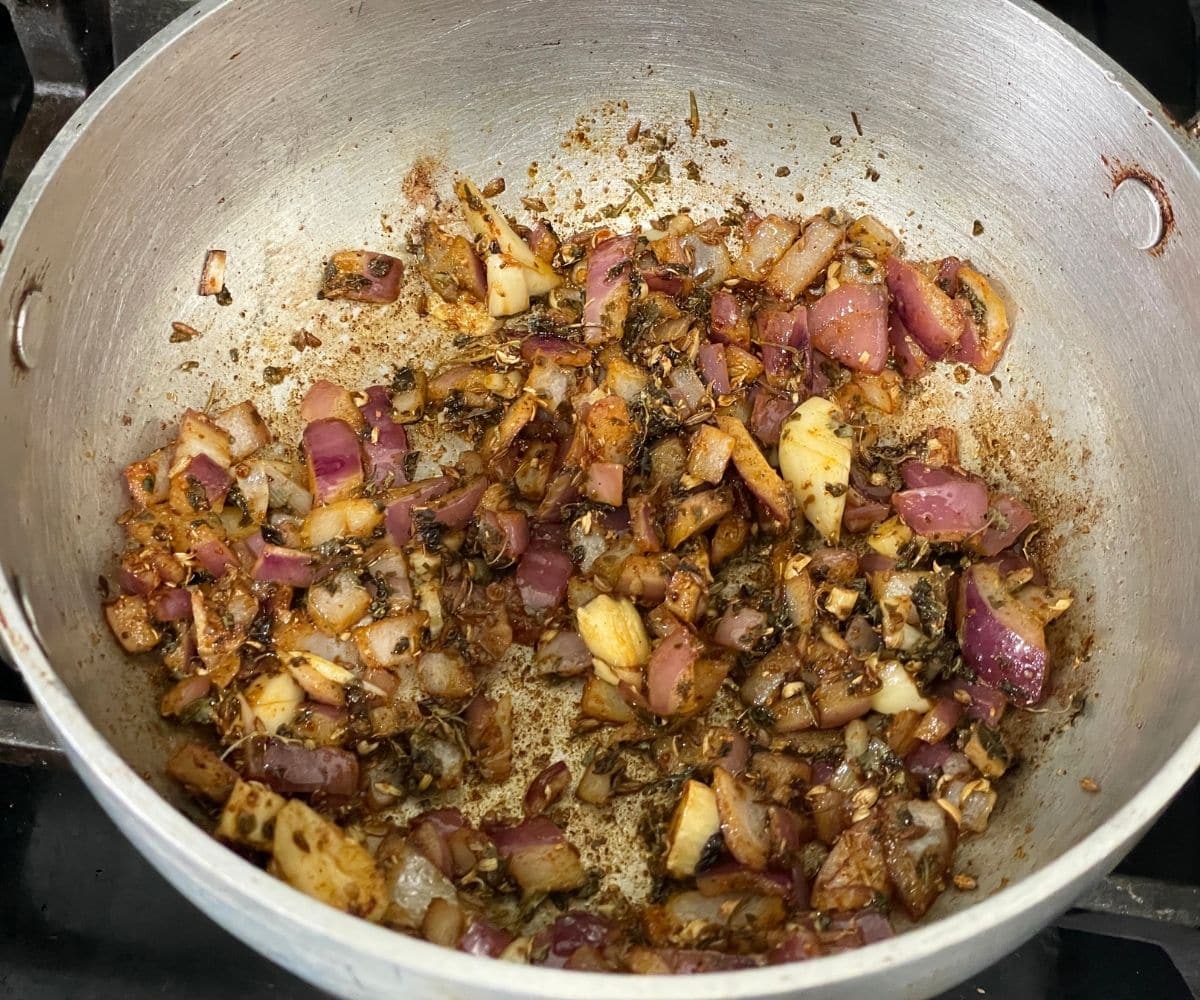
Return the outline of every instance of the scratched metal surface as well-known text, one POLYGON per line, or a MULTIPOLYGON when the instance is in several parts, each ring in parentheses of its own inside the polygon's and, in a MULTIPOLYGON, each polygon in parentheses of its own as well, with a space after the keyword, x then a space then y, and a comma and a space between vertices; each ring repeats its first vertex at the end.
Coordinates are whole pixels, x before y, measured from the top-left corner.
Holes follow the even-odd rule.
MULTIPOLYGON (((1194 544, 1167 531, 1200 488, 1193 437, 1200 415, 1193 381, 1200 345, 1190 333, 1200 312, 1200 177, 1169 126, 1126 91, 1117 70, 1089 61, 1030 12, 992 0, 965 9, 949 4, 762 3, 749 15, 730 5, 670 2, 587 7, 561 2, 276 3, 200 4, 194 29, 115 75, 59 140, 0 233, 0 302, 10 311, 34 287, 25 332, 32 371, 9 367, 0 416, 0 461, 22 472, 0 486, 8 528, 0 539, 4 635, 93 790, 143 852, 200 905, 269 956, 332 990, 356 996, 403 988, 418 996, 769 996, 818 985, 831 997, 903 982, 911 996, 931 992, 1004 954, 1096 878, 1167 800, 1200 758, 1192 651, 1197 638, 1194 544), (769 209, 866 206, 900 231, 911 254, 971 256, 1018 304, 1017 336, 998 376, 1002 385, 938 383, 927 390, 928 411, 971 428, 970 446, 1062 518, 1046 544, 1059 577, 1082 588, 1076 632, 1095 632, 1091 658, 1077 678, 1091 692, 1089 711, 1071 728, 1048 714, 1030 739, 1047 740, 1016 779, 987 839, 966 860, 984 888, 970 917, 953 916, 969 897, 948 897, 936 924, 856 956, 750 973, 648 983, 485 965, 368 927, 312 904, 208 842, 122 764, 155 783, 169 733, 154 717, 155 683, 114 652, 95 613, 95 582, 112 543, 118 467, 162 441, 181 408, 205 403, 215 383, 230 398, 269 399, 281 415, 318 374, 365 385, 401 361, 435 362, 446 341, 407 301, 377 311, 314 299, 318 264, 331 248, 362 245, 398 253, 421 213, 442 213, 452 171, 509 181, 501 203, 519 214, 519 195, 538 194, 568 226, 585 206, 621 200, 630 165, 622 137, 634 119, 670 130, 674 179, 654 209, 720 210, 736 192, 769 209), (1158 255, 1131 248, 1112 206, 1113 176, 1124 163, 1161 178, 1175 221, 1158 255), (230 307, 194 295, 202 253, 212 246, 229 251, 230 307), (49 659, 33 643, 13 595, 14 582, 27 597, 49 659), (688 90, 695 91, 703 125, 695 138, 684 123, 688 90), (169 344, 172 319, 202 330, 198 341, 169 344), (290 340, 304 330, 322 346, 299 353, 290 340), (265 366, 287 369, 280 385, 264 385, 265 366), (1079 791, 1084 774, 1101 783, 1100 796, 1079 791), (686 160, 700 166, 700 182, 685 179, 686 160)), ((616 859, 619 822, 596 860, 616 859)))

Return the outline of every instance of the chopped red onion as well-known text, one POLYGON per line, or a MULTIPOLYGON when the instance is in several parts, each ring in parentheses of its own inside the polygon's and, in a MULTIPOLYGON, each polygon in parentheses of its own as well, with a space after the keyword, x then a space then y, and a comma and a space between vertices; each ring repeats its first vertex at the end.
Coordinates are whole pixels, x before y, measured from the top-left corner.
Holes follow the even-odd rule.
POLYGON ((892 503, 897 513, 905 524, 916 533, 935 541, 959 541, 983 529, 987 518, 987 489, 983 484, 959 477, 953 477, 940 484, 909 489, 893 494, 892 503))
POLYGON ((220 579, 228 571, 238 566, 238 561, 236 556, 227 544, 216 538, 209 538, 196 546, 192 553, 198 562, 207 573, 215 579, 220 579))
POLYGON ((624 464, 609 462, 594 462, 588 467, 584 487, 584 493, 591 501, 617 507, 623 503, 624 464))
POLYGON ((765 634, 768 624, 767 616, 755 608, 743 607, 728 612, 717 622, 712 635, 713 641, 722 647, 741 652, 750 652, 765 634))
POLYGON ((453 529, 466 527, 474 514, 488 485, 486 477, 478 477, 470 482, 439 497, 428 502, 427 507, 434 521, 443 526, 453 529))
POLYGON ((725 345, 718 343, 705 343, 699 349, 697 360, 699 365, 702 378, 717 394, 726 395, 732 391, 725 353, 725 345))
POLYGON ((636 243, 634 236, 617 236, 604 241, 593 249, 588 260, 583 321, 585 340, 593 344, 620 340, 629 308, 630 292, 631 259, 636 243))
POLYGON ((363 481, 362 459, 358 439, 351 426, 339 419, 324 419, 308 424, 303 433, 303 438, 311 491, 318 503, 326 503, 349 496, 363 481))
POLYGON ((766 447, 778 445, 783 424, 795 409, 795 405, 788 396, 778 394, 768 387, 760 386, 754 390, 750 421, 750 429, 755 438, 766 447))
POLYGON ((498 958, 512 942, 512 935, 498 928, 483 917, 473 916, 459 943, 459 949, 466 953, 482 957, 498 958))
POLYGON ((310 553, 271 544, 264 544, 251 570, 252 579, 267 582, 272 582, 300 588, 311 586, 315 578, 314 560, 310 553))
POLYGON ((322 379, 313 383, 301 402, 300 412, 301 418, 306 424, 325 419, 340 419, 348 422, 357 423, 359 419, 358 409, 349 390, 338 384, 322 379))
POLYGON ((528 336, 522 340, 520 348, 522 358, 528 362, 540 357, 546 358, 564 367, 586 367, 592 363, 593 355, 591 348, 551 335, 536 334, 528 336))
POLYGON ((876 374, 880 373, 886 365, 888 353, 887 313, 888 309, 887 294, 881 286, 852 284, 846 283, 827 293, 808 308, 808 331, 813 345, 816 349, 853 370, 876 374))
POLYGON ((379 484, 404 485, 407 481, 405 462, 408 452, 407 434, 403 425, 393 419, 393 408, 390 390, 386 386, 376 385, 366 389, 366 401, 360 409, 370 430, 363 446, 367 460, 367 467, 372 482, 379 484))
POLYGON ((255 738, 246 745, 244 759, 243 774, 247 779, 260 781, 282 794, 309 794, 319 792, 329 796, 348 797, 354 794, 358 787, 358 759, 353 753, 337 748, 326 747, 308 748, 300 744, 271 738, 261 739, 255 738))
POLYGON ((506 510, 500 511, 486 509, 479 511, 479 518, 481 537, 486 534, 490 540, 482 545, 490 554, 489 558, 498 563, 511 563, 520 557, 528 547, 530 536, 528 519, 524 513, 518 510, 506 510))
POLYGON ((1028 705, 1037 703, 1043 695, 1048 664, 1048 657, 1043 625, 1023 604, 1010 595, 996 566, 988 563, 978 563, 967 569, 960 579, 958 618, 958 638, 965 661, 975 672, 978 680, 987 685, 1003 689, 1019 704, 1028 705))
POLYGON ((1015 543, 1019 537, 1035 520, 1033 513, 1022 501, 1008 494, 992 494, 989 499, 988 526, 981 535, 968 541, 968 546, 985 557, 995 556, 1015 543))
POLYGON ((577 632, 569 630, 560 630, 539 642, 534 660, 534 668, 540 674, 568 677, 579 676, 587 672, 592 663, 592 654, 577 632))
POLYGON ((895 309, 909 332, 927 356, 936 359, 943 357, 962 337, 966 321, 951 299, 927 276, 913 265, 893 255, 888 257, 886 265, 888 288, 894 299, 895 309))
POLYGON ((663 717, 674 715, 688 698, 689 688, 693 686, 696 665, 703 651, 703 643, 691 630, 681 625, 659 643, 646 666, 647 696, 651 710, 663 717))
POLYGON ((401 495, 388 506, 385 513, 385 523, 392 542, 397 546, 402 546, 411 540, 413 528, 412 516, 413 508, 447 493, 454 484, 454 480, 446 475, 418 481, 406 488, 401 495))
POLYGON ((570 783, 570 770, 566 762, 559 760, 543 769, 530 783, 523 800, 524 813, 528 817, 539 815, 556 802, 570 783))
POLYGON ((763 366, 769 376, 785 377, 791 373, 807 369, 811 361, 808 314, 803 306, 789 311, 776 308, 762 309, 756 316, 757 337, 761 345, 763 366))
POLYGON ((896 369, 904 378, 913 379, 919 377, 928 365, 930 359, 909 332, 898 312, 894 310, 889 314, 888 336, 896 369))
POLYGON ((521 558, 516 574, 516 585, 526 608, 530 610, 545 610, 559 606, 566 596, 567 585, 574 568, 570 558, 562 549, 543 542, 532 542, 521 558))
POLYGON ((1001 721, 1009 700, 1001 690, 982 684, 975 684, 960 678, 953 678, 938 687, 937 694, 955 699, 964 706, 965 714, 969 718, 981 721, 989 727, 995 728, 1001 721))
POLYGON ((579 910, 573 910, 557 918, 551 926, 540 933, 535 940, 535 945, 546 946, 546 956, 541 964, 554 968, 561 968, 567 965, 569 959, 580 949, 586 947, 602 949, 616 937, 616 928, 611 921, 599 916, 579 910))
POLYGON ((710 337, 713 341, 740 346, 747 346, 749 342, 749 325, 744 304, 731 292, 725 289, 721 289, 713 293, 710 310, 710 337))
POLYGON ((190 458, 180 474, 189 481, 193 481, 203 489, 209 506, 217 509, 222 505, 227 494, 233 483, 233 479, 227 470, 216 463, 212 458, 205 454, 197 454, 190 458))
POLYGON ((152 593, 147 600, 151 615, 154 619, 164 622, 183 621, 191 618, 192 612, 191 598, 189 592, 181 587, 161 587, 152 593))
POLYGON ((389 255, 363 250, 343 251, 332 254, 324 269, 322 289, 323 296, 328 299, 343 298, 361 302, 383 304, 395 302, 399 294, 400 283, 404 272, 403 262, 389 255))

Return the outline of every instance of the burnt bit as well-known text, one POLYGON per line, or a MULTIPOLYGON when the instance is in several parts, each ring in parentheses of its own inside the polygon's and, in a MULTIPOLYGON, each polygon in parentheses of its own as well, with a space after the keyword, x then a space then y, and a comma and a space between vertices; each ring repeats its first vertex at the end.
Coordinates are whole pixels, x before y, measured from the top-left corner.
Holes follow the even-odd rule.
POLYGON ((851 118, 858 136, 863 136, 863 131, 857 112, 851 111, 851 118))
POLYGON ((1146 250, 1153 256, 1161 256, 1175 229, 1176 222, 1173 207, 1165 186, 1161 179, 1138 164, 1126 164, 1114 157, 1110 158, 1102 153, 1101 158, 1111 177, 1111 193, 1124 181, 1132 179, 1140 182, 1150 189, 1159 205, 1162 227, 1158 240, 1146 250))

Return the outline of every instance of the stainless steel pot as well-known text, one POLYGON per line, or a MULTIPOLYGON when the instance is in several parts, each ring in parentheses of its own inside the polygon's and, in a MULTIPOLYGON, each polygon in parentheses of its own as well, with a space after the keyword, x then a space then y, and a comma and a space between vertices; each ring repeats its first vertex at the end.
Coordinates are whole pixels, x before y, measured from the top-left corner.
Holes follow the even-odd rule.
POLYGON ((1196 142, 1107 58, 1024 2, 767 0, 749 7, 687 0, 449 4, 435 0, 210 0, 171 25, 102 85, 50 147, 0 233, 0 304, 13 336, 0 408, 1 630, 33 693, 88 785, 121 828, 180 890, 235 934, 302 977, 349 997, 769 997, 816 989, 823 997, 929 994, 1009 952, 1110 868, 1200 763, 1200 688, 1191 659, 1200 636, 1197 540, 1188 517, 1199 488, 1200 171, 1196 142), (346 327, 313 294, 317 264, 332 247, 401 248, 406 225, 446 190, 449 171, 509 178, 509 199, 529 188, 569 215, 577 188, 588 202, 621 200, 602 186, 628 174, 617 153, 632 120, 669 123, 677 142, 671 156, 700 164, 702 182, 680 181, 663 203, 721 206, 735 190, 777 207, 867 204, 899 226, 912 252, 967 254, 1000 278, 1020 310, 999 394, 983 379, 958 401, 952 386, 943 397, 1017 480, 1036 480, 1061 526, 1052 540, 1060 576, 1082 589, 1075 637, 1092 632, 1090 660, 1060 667, 1060 686, 1090 689, 1087 711, 1069 726, 1056 703, 1042 720, 1047 746, 1018 776, 989 833, 963 861, 982 881, 978 894, 944 899, 933 923, 858 953, 753 971, 651 981, 534 969, 466 957, 359 922, 304 897, 229 853, 179 813, 159 775, 170 732, 153 717, 153 679, 125 661, 102 632, 94 587, 114 542, 118 466, 149 449, 184 405, 203 405, 213 382, 284 404, 318 370, 359 384, 401 356, 437 351, 416 318, 385 311, 346 327), (204 250, 229 250, 232 307, 193 294, 204 250), (169 344, 169 322, 179 318, 204 332, 192 344, 169 344), (323 348, 298 355, 288 340, 297 329, 317 330, 323 348), (695 140, 685 124, 690 89, 703 115, 695 140), (289 369, 281 386, 262 387, 264 365, 289 369), (1079 790, 1084 775, 1101 785, 1099 795, 1079 790))

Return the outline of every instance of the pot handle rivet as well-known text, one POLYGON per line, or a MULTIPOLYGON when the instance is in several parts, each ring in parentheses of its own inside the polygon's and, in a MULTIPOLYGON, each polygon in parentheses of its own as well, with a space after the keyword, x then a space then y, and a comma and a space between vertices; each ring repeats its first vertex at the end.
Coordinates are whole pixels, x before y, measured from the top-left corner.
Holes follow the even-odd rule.
POLYGON ((38 359, 39 345, 45 335, 45 307, 49 299, 38 285, 30 285, 22 293, 13 319, 11 333, 11 346, 13 362, 22 370, 28 371, 34 368, 38 359))
POLYGON ((1162 206, 1157 195, 1146 183, 1135 177, 1126 177, 1116 186, 1112 195, 1112 203, 1119 227, 1123 233, 1137 249, 1148 250, 1158 245, 1163 236, 1165 223, 1162 206))

